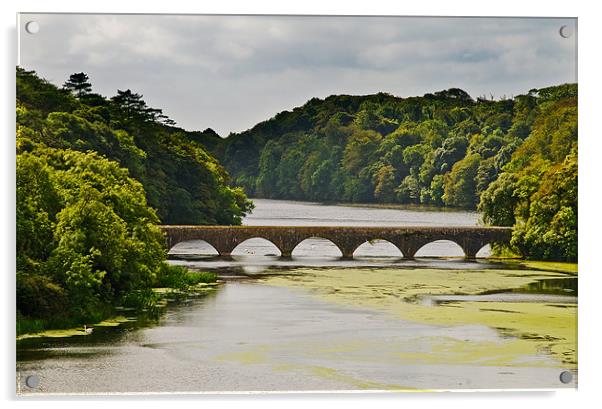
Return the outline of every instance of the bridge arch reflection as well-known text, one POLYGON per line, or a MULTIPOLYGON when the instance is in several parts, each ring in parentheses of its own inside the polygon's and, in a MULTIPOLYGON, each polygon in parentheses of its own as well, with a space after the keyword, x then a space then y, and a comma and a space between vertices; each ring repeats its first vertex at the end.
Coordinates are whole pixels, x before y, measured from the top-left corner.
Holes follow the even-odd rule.
POLYGON ((415 257, 461 257, 465 255, 465 252, 461 245, 455 241, 451 240, 444 239, 440 239, 425 244, 416 251, 415 257))
POLYGON ((404 256, 401 250, 394 244, 388 240, 376 238, 372 240, 365 242, 361 244, 354 250, 353 255, 355 257, 379 257, 380 253, 387 253, 387 257, 391 257, 391 253, 398 253, 394 257, 402 258, 404 256))
POLYGON ((249 255, 272 256, 281 256, 282 252, 280 248, 274 243, 268 239, 261 237, 254 237, 243 240, 239 243, 232 249, 231 254, 232 256, 243 255, 249 255), (261 248, 268 252, 264 254, 260 253, 257 253, 256 250, 249 250, 248 245, 250 244, 252 248, 261 248))
POLYGON ((221 255, 214 245, 205 240, 199 239, 192 240, 188 240, 182 241, 176 244, 172 247, 167 250, 170 255, 189 254, 192 249, 194 249, 195 255, 206 257, 213 257, 221 255))
MULTIPOLYGON (((325 257, 342 257, 343 255, 342 251, 331 239, 315 236, 305 238, 296 244, 291 252, 291 256, 298 257, 303 250, 308 247, 310 251, 314 249, 310 248, 314 245, 310 242, 313 240, 321 241, 322 243, 327 242, 331 244, 331 254, 326 253, 326 254, 313 252, 312 256, 325 257)), ((325 246, 321 246, 322 250, 325 246)))

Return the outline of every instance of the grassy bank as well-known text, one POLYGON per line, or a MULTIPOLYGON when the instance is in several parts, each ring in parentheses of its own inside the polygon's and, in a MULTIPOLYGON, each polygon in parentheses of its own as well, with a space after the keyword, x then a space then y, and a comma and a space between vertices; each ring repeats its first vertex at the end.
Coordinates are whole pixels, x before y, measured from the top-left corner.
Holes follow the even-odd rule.
POLYGON ((44 319, 28 317, 17 312, 16 329, 17 339, 36 337, 65 337, 77 335, 87 335, 83 330, 83 325, 98 327, 115 326, 132 320, 118 313, 125 311, 129 311, 133 313, 157 313, 166 306, 167 300, 207 291, 217 286, 217 274, 210 272, 199 272, 191 271, 184 267, 165 264, 153 282, 151 287, 130 291, 110 305, 101 305, 93 315, 84 317, 75 315, 67 315, 44 319))

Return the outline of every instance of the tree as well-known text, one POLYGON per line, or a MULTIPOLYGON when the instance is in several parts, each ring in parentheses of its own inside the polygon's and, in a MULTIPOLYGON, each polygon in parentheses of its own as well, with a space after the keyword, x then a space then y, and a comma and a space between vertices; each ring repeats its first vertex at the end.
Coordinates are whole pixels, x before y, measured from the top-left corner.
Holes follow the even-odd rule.
POLYGON ((483 221, 488 224, 498 226, 512 226, 516 223, 515 210, 518 200, 515 193, 517 177, 510 173, 502 173, 483 193, 480 198, 480 202, 477 209, 482 213, 483 221))
POLYGON ((69 79, 64 83, 63 88, 72 92, 78 99, 90 93, 92 89, 91 83, 89 82, 89 78, 87 74, 81 72, 79 73, 75 73, 70 75, 69 79))
POLYGON ((414 176, 410 175, 403 179, 403 180, 396 190, 395 189, 397 199, 402 203, 419 203, 420 199, 420 187, 419 182, 414 176))
POLYGON ((480 155, 475 153, 468 156, 454 164, 451 172, 447 174, 445 181, 445 188, 443 198, 444 202, 448 205, 470 208, 475 206, 478 201, 478 197, 476 194, 476 189, 477 185, 475 180, 477 175, 478 169, 481 159, 480 155))
MULTIPOLYGON (((140 95, 129 90, 120 92, 113 102, 98 94, 88 94, 78 99, 65 89, 60 89, 38 77, 35 73, 17 69, 17 145, 20 152, 29 151, 41 145, 57 149, 72 150, 83 152, 94 151, 128 169, 130 176, 142 183, 149 205, 155 208, 163 223, 201 224, 241 224, 241 219, 252 207, 251 203, 233 184, 228 173, 218 161, 205 147, 203 138, 192 138, 190 132, 164 125, 160 118, 153 121, 148 116, 148 107, 140 95), (179 204, 177 198, 183 198, 179 204)), ((215 135, 217 145, 222 139, 215 135)))
POLYGON ((20 312, 34 317, 50 319, 65 318, 74 324, 102 318, 103 308, 131 291, 149 287, 165 257, 162 234, 156 225, 158 221, 155 211, 148 206, 142 185, 128 176, 128 171, 95 153, 83 153, 71 150, 52 149, 40 145, 32 150, 19 152, 17 156, 17 307, 20 312))
POLYGON ((577 229, 577 182, 578 172, 576 151, 574 151, 560 164, 552 167, 545 173, 542 183, 537 191, 532 195, 528 219, 516 226, 511 243, 525 256, 537 259, 544 259, 566 261, 577 261, 578 238, 577 229))
POLYGON ((111 98, 111 101, 125 114, 123 120, 128 123, 137 118, 146 119, 146 113, 148 108, 145 101, 142 99, 143 95, 133 92, 129 89, 125 90, 126 91, 117 90, 117 95, 111 98))
POLYGON ((384 203, 389 203, 394 202, 395 196, 396 179, 395 170, 391 165, 385 165, 380 167, 377 172, 374 176, 375 180, 375 186, 374 195, 377 200, 384 203))
POLYGON ((144 123, 145 122, 153 122, 162 123, 169 126, 173 126, 177 123, 165 115, 161 109, 153 108, 149 107, 143 99, 142 100, 143 95, 133 92, 129 89, 125 90, 126 91, 118 90, 116 95, 110 99, 120 109, 118 110, 125 114, 121 118, 125 124, 130 126, 136 122, 144 123))

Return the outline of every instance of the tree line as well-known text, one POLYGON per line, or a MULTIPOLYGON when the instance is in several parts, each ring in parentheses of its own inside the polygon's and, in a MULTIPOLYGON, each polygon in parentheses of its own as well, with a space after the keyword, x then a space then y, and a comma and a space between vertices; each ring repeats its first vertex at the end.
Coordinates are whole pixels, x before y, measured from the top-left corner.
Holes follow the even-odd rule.
POLYGON ((197 140, 212 138, 211 132, 204 138, 202 133, 186 134, 159 110, 149 107, 140 95, 129 90, 118 90, 114 97, 106 98, 93 92, 87 74, 76 73, 60 88, 38 77, 35 72, 17 68, 16 190, 17 198, 17 291, 18 333, 94 322, 112 314, 115 303, 147 307, 157 300, 150 287, 159 285, 193 283, 205 277, 165 264, 164 240, 157 225, 161 223, 184 224, 241 224, 241 218, 253 207, 241 188, 231 187, 228 173, 220 164, 197 140))
POLYGON ((284 111, 244 132, 230 135, 217 147, 212 148, 238 185, 253 197, 328 202, 391 203, 445 206, 481 210, 485 223, 516 227, 511 250, 526 257, 560 260, 577 260, 577 84, 564 84, 540 89, 533 89, 523 95, 497 100, 482 98, 474 99, 463 90, 454 88, 418 97, 400 98, 384 93, 363 96, 335 95, 322 99, 314 98, 292 111, 284 111))
POLYGON ((577 257, 577 84, 569 84, 533 90, 508 100, 474 99, 458 88, 417 97, 399 98, 385 93, 363 96, 335 95, 322 100, 315 98, 291 111, 282 112, 244 132, 223 139, 212 130, 189 132, 180 128, 159 109, 149 107, 140 93, 121 89, 110 99, 94 92, 86 73, 74 73, 61 88, 49 83, 34 72, 17 67, 16 136, 17 160, 17 308, 22 330, 95 321, 109 314, 116 302, 146 304, 152 297, 151 287, 159 283, 195 281, 186 272, 168 267, 158 224, 239 224, 253 206, 247 196, 332 202, 370 202, 420 204, 478 209, 487 224, 515 227, 510 250, 528 258, 575 261, 577 257))

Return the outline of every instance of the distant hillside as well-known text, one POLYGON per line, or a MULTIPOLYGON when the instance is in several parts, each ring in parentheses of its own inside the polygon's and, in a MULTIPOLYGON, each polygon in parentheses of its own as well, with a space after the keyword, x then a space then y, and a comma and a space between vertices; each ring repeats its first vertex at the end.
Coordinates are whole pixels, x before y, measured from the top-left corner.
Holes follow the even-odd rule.
POLYGON ((314 98, 292 111, 284 111, 244 132, 222 138, 210 129, 189 132, 179 128, 159 110, 148 107, 139 95, 126 90, 109 99, 91 92, 90 84, 72 83, 64 90, 41 79, 33 72, 17 69, 17 147, 19 152, 29 152, 40 144, 51 148, 95 151, 127 168, 131 176, 142 182, 149 204, 156 208, 162 223, 187 224, 238 224, 252 206, 245 196, 330 202, 369 202, 437 205, 481 210, 485 224, 515 226, 512 250, 528 257, 561 260, 576 260, 577 249, 577 84, 567 84, 532 90, 510 99, 474 99, 463 90, 455 88, 418 97, 402 98, 383 93, 363 96, 335 95, 322 99, 314 98))
POLYGON ((229 136, 218 149, 212 148, 232 177, 235 184, 244 187, 246 193, 253 197, 331 202, 369 202, 422 204, 480 209, 487 223, 516 226, 514 250, 537 258, 576 259, 577 166, 577 84, 564 84, 541 89, 534 89, 510 99, 494 100, 482 98, 474 99, 462 90, 454 88, 421 97, 401 98, 384 93, 362 96, 334 95, 323 100, 316 98, 291 111, 284 111, 244 132, 229 136))

